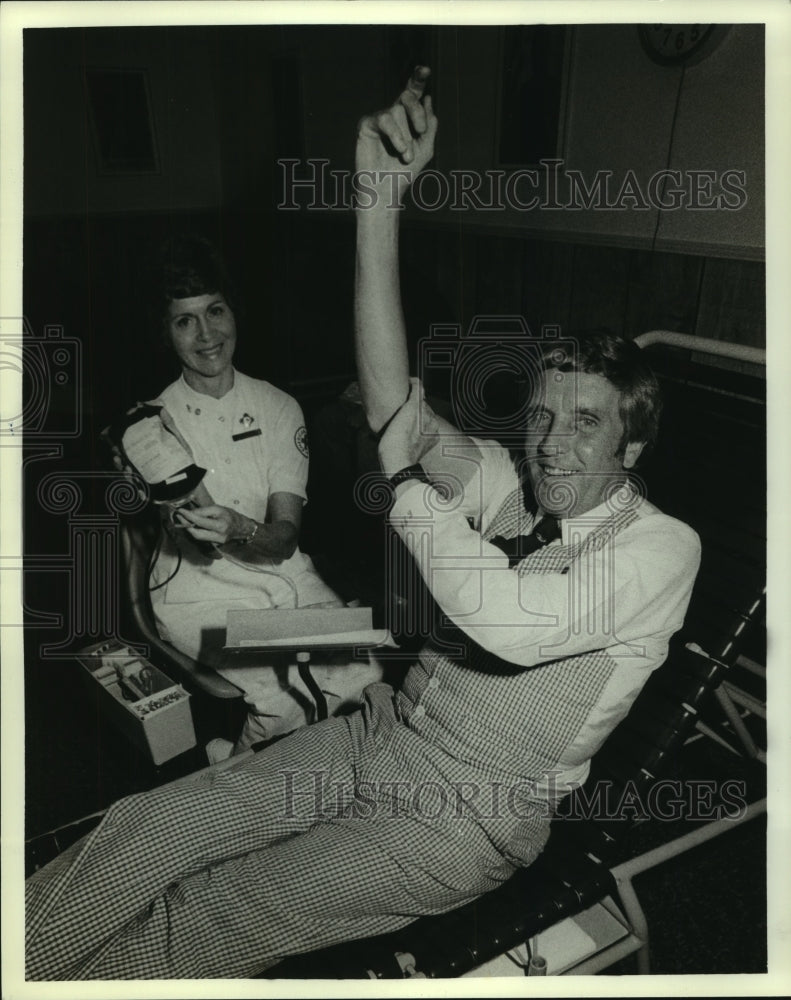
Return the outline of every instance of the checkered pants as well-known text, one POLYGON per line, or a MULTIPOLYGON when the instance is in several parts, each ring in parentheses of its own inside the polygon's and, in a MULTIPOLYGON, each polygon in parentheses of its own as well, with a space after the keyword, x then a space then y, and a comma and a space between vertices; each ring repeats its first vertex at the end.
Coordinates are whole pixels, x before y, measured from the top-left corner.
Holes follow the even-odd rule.
POLYGON ((247 977, 277 963, 283 956, 396 929, 421 915, 450 909, 495 887, 515 870, 493 845, 483 828, 468 817, 394 814, 386 798, 350 801, 350 792, 370 761, 378 772, 399 777, 398 729, 390 698, 388 710, 367 705, 365 711, 303 729, 261 753, 203 781, 168 786, 118 801, 93 833, 27 880, 27 977, 35 980, 247 977))

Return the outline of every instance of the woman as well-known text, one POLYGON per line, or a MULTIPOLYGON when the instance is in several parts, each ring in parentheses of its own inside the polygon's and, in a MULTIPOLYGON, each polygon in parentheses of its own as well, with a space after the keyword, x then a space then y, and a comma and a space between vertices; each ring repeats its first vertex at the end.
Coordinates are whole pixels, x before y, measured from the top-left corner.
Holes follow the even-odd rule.
MULTIPOLYGON (((171 240, 163 249, 157 275, 158 310, 167 344, 175 351, 182 374, 154 400, 205 474, 190 504, 177 508, 163 535, 160 553, 152 574, 152 604, 160 634, 188 656, 210 666, 242 689, 251 710, 235 751, 307 723, 313 703, 293 664, 285 674, 261 662, 261 654, 239 654, 230 659, 223 651, 228 610, 344 605, 337 595, 321 580, 308 556, 299 550, 298 543, 308 470, 308 451, 304 418, 296 400, 270 383, 251 378, 232 366, 237 336, 232 294, 220 259, 209 242, 189 236, 171 240)), ((381 669, 366 662, 313 667, 313 676, 326 692, 330 714, 358 699, 365 685, 381 678, 381 669)), ((222 752, 214 740, 210 758, 222 752)))

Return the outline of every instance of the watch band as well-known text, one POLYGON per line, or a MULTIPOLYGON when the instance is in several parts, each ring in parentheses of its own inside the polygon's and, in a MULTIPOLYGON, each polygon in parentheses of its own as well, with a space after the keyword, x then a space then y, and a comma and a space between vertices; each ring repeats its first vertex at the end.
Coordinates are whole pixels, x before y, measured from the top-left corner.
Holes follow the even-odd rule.
POLYGON ((397 471, 393 476, 389 477, 389 484, 393 490, 402 483, 411 479, 416 479, 426 484, 430 485, 430 481, 424 469, 421 464, 417 463, 397 471))

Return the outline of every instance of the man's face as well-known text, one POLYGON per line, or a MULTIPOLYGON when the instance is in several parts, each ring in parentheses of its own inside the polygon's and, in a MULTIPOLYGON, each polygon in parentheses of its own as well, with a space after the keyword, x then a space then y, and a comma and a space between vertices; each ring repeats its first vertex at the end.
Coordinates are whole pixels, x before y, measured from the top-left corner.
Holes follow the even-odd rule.
POLYGON ((579 516, 598 506, 609 494, 611 487, 623 479, 624 470, 632 467, 639 456, 643 444, 629 443, 623 454, 618 454, 624 428, 619 413, 619 391, 601 375, 576 372, 562 372, 553 369, 545 373, 532 400, 528 418, 526 444, 528 474, 536 498, 544 510, 562 517, 579 516))
POLYGON ((189 382, 191 378, 201 381, 214 379, 227 373, 231 367, 236 341, 236 329, 233 313, 220 292, 173 300, 168 304, 167 329, 171 342, 189 382))

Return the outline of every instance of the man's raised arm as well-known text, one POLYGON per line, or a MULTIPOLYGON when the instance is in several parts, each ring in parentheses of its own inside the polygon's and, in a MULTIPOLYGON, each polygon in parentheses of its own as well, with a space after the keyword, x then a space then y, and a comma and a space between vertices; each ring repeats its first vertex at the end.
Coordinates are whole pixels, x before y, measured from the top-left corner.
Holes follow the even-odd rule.
POLYGON ((412 180, 432 158, 437 124, 429 96, 423 96, 430 71, 425 67, 417 67, 403 92, 390 108, 364 117, 359 123, 356 153, 356 169, 365 189, 357 200, 357 257, 355 281, 355 337, 357 370, 364 408, 369 424, 374 431, 379 431, 402 405, 409 395, 409 375, 405 328, 400 295, 398 248, 399 217, 405 194, 412 180))

